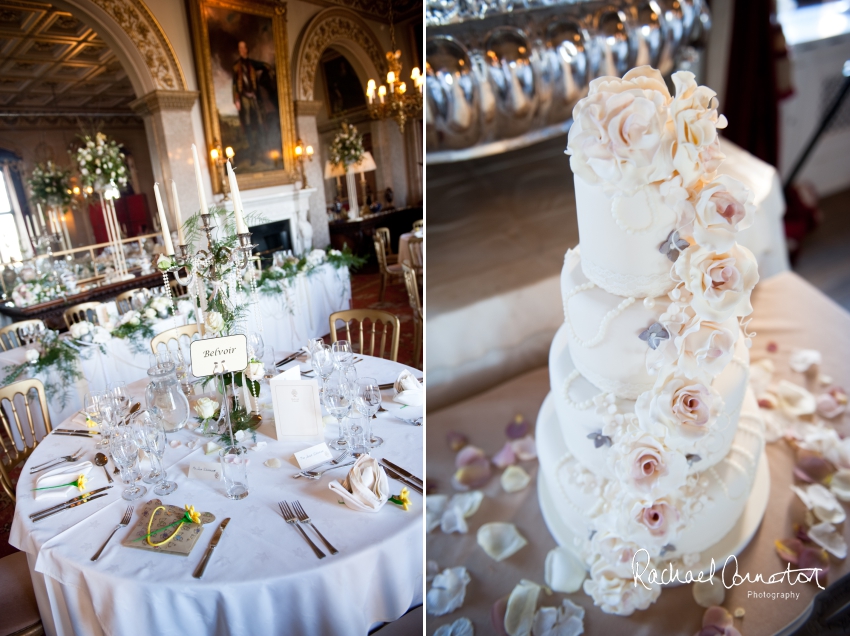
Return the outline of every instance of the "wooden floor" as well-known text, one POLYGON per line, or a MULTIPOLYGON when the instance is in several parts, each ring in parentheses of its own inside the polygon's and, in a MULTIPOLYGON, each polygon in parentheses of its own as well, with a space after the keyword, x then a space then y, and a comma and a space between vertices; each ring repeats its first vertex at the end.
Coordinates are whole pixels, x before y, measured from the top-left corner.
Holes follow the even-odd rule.
POLYGON ((823 213, 823 220, 820 226, 804 239, 800 256, 793 269, 804 278, 850 312, 850 189, 820 200, 820 207, 823 213))

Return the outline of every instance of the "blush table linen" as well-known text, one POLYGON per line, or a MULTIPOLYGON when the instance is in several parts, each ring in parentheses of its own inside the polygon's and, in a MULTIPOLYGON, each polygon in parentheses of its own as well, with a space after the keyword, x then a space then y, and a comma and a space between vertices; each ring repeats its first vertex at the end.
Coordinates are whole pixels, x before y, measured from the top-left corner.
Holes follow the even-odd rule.
MULTIPOLYGON (((249 496, 240 502, 227 499, 220 481, 187 479, 189 461, 218 461, 216 455, 204 455, 203 444, 208 440, 186 428, 167 436, 182 443, 165 451, 164 464, 179 489, 160 500, 181 507, 188 503, 215 516, 188 557, 151 553, 120 545, 138 519, 143 502, 155 498, 152 485, 143 497, 131 503, 120 498, 123 486, 118 477, 108 496, 33 524, 28 515, 44 506, 32 499, 33 478, 25 465, 17 489, 18 501, 10 539, 11 544, 26 552, 46 632, 51 635, 196 634, 366 634, 374 624, 394 620, 422 601, 423 497, 411 492, 412 507, 408 512, 388 502, 377 514, 356 512, 340 504, 328 486, 331 479, 344 479, 347 468, 329 472, 318 481, 291 478, 298 469, 292 454, 315 442, 276 441, 269 395, 259 397, 264 419, 256 440, 268 442, 264 449, 249 452, 249 496), (340 551, 319 561, 299 533, 282 519, 277 501, 298 499, 326 538, 340 551), (227 517, 232 518, 200 581, 191 577, 220 522, 227 517), (119 530, 96 563, 89 560, 121 518, 128 504, 136 508, 130 528, 119 530), (278 458, 284 466, 276 470, 263 465, 270 458, 278 458), (201 441, 200 448, 188 449, 187 441, 201 441)), ((422 476, 423 430, 381 412, 372 429, 386 441, 371 455, 386 458, 422 476)), ((34 465, 84 446, 84 458, 93 458, 95 441, 50 435, 37 448, 27 465, 34 465)), ((405 366, 394 362, 367 357, 357 366, 360 376, 373 375, 382 382, 394 380, 405 366)), ((91 472, 91 490, 106 485, 105 476, 100 468, 91 472)), ((325 428, 325 442, 336 438, 337 428, 334 423, 325 428)), ((143 395, 146 380, 129 387, 135 396, 143 395)), ((384 406, 393 411, 392 391, 383 391, 384 406)), ((403 485, 390 479, 390 491, 397 494, 403 485)), ((324 547, 306 527, 317 545, 324 547)))
MULTIPOLYGON (((547 553, 557 545, 544 524, 538 501, 538 462, 520 462, 533 478, 530 487, 508 495, 499 486, 499 469, 484 489, 485 498, 478 512, 468 519, 469 533, 446 535, 438 528, 427 534, 427 560, 436 562, 438 570, 465 565, 471 578, 462 608, 441 617, 427 616, 426 634, 465 615, 473 622, 476 633, 494 633, 489 612, 496 601, 508 595, 521 578, 544 584, 544 563, 547 553), (476 543, 476 533, 483 524, 496 521, 513 522, 529 544, 501 563, 491 560, 476 543)), ((795 274, 787 271, 760 283, 753 294, 754 317, 750 327, 757 333, 750 355, 753 362, 769 357, 776 365, 775 381, 786 379, 818 393, 824 390, 789 368, 789 357, 796 348, 817 349, 823 353, 822 372, 831 376, 838 386, 850 387, 850 315, 795 274), (767 351, 770 342, 778 345, 775 354, 767 351)), ((550 389, 548 367, 525 373, 480 395, 428 415, 428 480, 436 493, 452 494, 450 479, 454 469, 454 454, 449 449, 445 437, 450 430, 463 433, 492 458, 505 442, 504 428, 518 412, 533 425, 543 400, 550 389)), ((585 608, 584 633, 592 636, 613 634, 691 636, 699 631, 704 610, 694 602, 691 584, 664 589, 657 603, 626 618, 603 613, 585 593, 541 595, 538 606, 559 606, 564 597, 585 608)), ((766 445, 771 480, 769 506, 753 539, 738 557, 738 574, 764 577, 785 570, 786 564, 776 553, 773 541, 793 536, 792 523, 803 521, 805 508, 789 487, 793 483, 794 454, 783 440, 766 445)), ((814 583, 781 584, 746 583, 727 590, 723 606, 730 612, 743 607, 746 616, 734 624, 744 636, 764 636, 789 633, 805 617, 818 590, 814 583), (800 594, 786 600, 753 597, 764 592, 800 594)), ((830 558, 830 573, 820 581, 824 588, 850 572, 849 561, 830 558)), ((849 414, 831 424, 848 433, 849 414)), ((850 543, 850 524, 843 523, 845 539, 850 543)), ((726 573, 728 582, 735 570, 731 564, 726 573)))

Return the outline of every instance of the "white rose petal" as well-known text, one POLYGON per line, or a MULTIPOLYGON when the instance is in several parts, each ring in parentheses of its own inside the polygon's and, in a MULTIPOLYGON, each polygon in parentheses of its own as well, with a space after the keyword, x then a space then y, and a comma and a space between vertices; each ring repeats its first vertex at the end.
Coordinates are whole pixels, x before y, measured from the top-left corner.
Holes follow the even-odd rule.
POLYGON ((840 469, 832 476, 829 487, 839 500, 846 502, 850 502, 850 470, 846 469, 840 469))
POLYGON ((586 610, 567 599, 563 599, 561 606, 557 608, 553 607, 541 607, 534 616, 532 627, 532 636, 578 636, 584 632, 583 618, 586 610))
POLYGON ((541 586, 531 581, 521 580, 519 584, 513 589, 508 599, 504 623, 505 632, 511 636, 528 636, 531 632, 537 601, 541 590, 541 586))
POLYGON ((180 446, 181 444, 182 443, 178 440, 171 440, 169 443, 169 444, 172 448, 176 448, 180 446))
POLYGON ((816 350, 806 349, 798 349, 793 352, 790 358, 789 363, 792 369, 799 373, 806 373, 811 367, 822 363, 822 356, 820 352, 816 350))
POLYGON ((462 617, 448 625, 442 625, 434 632, 434 636, 474 636, 474 628, 472 623, 468 618, 462 617))
POLYGON ((238 430, 234 435, 235 439, 238 441, 242 441, 244 440, 246 436, 246 432, 243 430, 238 430))
POLYGON ((461 533, 465 533, 469 530, 465 520, 477 511, 484 496, 481 491, 470 491, 470 492, 453 495, 446 506, 441 515, 440 525, 443 532, 448 533, 456 532, 461 533))
POLYGON ((697 604, 705 608, 722 604, 725 598, 725 589, 719 578, 715 576, 711 578, 709 582, 693 583, 693 596, 697 604))
POLYGON ((508 493, 512 493, 517 492, 527 487, 531 480, 530 476, 522 467, 514 465, 508 467, 502 474, 500 480, 503 489, 508 493))
POLYGON ((260 451, 264 449, 267 445, 267 441, 261 441, 254 444, 250 447, 250 450, 256 451, 260 451))
POLYGON ((817 403, 815 397, 807 390, 801 386, 785 380, 781 380, 777 385, 774 392, 778 402, 778 406, 783 412, 787 416, 791 418, 798 418, 802 416, 814 414, 817 408, 817 403))
POLYGON ((264 465, 270 468, 276 469, 281 467, 282 464, 280 460, 276 458, 270 458, 264 462, 264 465))
POLYGON ((831 554, 840 559, 846 558, 847 554, 847 544, 842 533, 838 532, 835 526, 827 522, 823 522, 812 526, 808 529, 806 533, 812 540, 831 554))
POLYGON ((440 525, 441 529, 444 533, 449 534, 455 532, 465 534, 468 530, 468 525, 461 510, 455 507, 448 506, 441 516, 440 525))
POLYGON ((461 607, 464 602, 466 587, 471 580, 466 568, 462 567, 448 568, 433 578, 431 589, 427 593, 426 601, 427 613, 432 615, 439 616, 449 613, 461 607))
POLYGON ((427 495, 425 499, 426 517, 426 532, 430 532, 440 526, 442 516, 448 501, 448 495, 433 494, 435 495, 427 495))
POLYGON ((513 555, 527 544, 527 540, 518 532, 515 525, 511 523, 493 522, 482 525, 479 529, 477 535, 477 542, 492 559, 499 562, 513 555))
POLYGON ((213 442, 208 442, 204 448, 205 454, 209 455, 218 451, 222 447, 213 442))
POLYGON ((544 578, 546 585, 556 592, 571 593, 578 591, 587 575, 585 564, 576 555, 573 551, 568 548, 562 546, 553 549, 547 555, 544 568, 544 578))
POLYGON ((820 484, 811 484, 804 489, 793 485, 790 486, 791 490, 797 495, 808 509, 813 511, 815 515, 820 521, 824 521, 835 524, 843 522, 846 517, 845 511, 832 492, 820 484))
POLYGON ((765 392, 770 384, 775 370, 775 365, 771 359, 767 358, 757 361, 750 364, 750 376, 749 381, 755 395, 759 396, 765 392))

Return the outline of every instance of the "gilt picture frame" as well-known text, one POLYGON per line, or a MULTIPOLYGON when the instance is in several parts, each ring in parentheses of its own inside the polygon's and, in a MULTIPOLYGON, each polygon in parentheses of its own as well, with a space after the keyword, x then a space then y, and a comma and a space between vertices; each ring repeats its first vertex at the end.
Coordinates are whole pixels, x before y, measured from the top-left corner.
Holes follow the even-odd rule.
POLYGON ((211 179, 214 193, 222 193, 222 174, 209 159, 211 149, 231 147, 235 150, 234 166, 240 191, 290 183, 296 180, 295 148, 297 137, 295 125, 286 24, 286 4, 266 0, 188 0, 189 10, 211 179))

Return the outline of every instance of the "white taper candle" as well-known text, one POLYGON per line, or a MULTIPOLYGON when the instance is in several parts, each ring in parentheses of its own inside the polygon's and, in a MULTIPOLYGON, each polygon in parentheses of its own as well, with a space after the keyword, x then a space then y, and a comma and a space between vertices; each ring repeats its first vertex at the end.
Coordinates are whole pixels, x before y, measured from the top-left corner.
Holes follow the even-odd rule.
POLYGON ((158 183, 154 183, 154 187, 155 197, 157 205, 163 240, 167 255, 172 256, 174 255, 174 250, 166 215, 163 206, 160 192, 158 187, 158 183))
POLYGON ((247 225, 244 220, 241 199, 235 174, 229 160, 227 164, 228 177, 233 201, 236 229, 237 234, 247 233, 249 230, 247 225))
POLYGON ((194 168, 200 208, 200 212, 203 214, 208 212, 208 208, 206 200, 201 171, 198 152, 196 146, 192 144, 193 159, 194 163, 194 168))
POLYGON ((178 198, 176 183, 172 179, 172 195, 174 206, 174 212, 177 224, 178 224, 178 240, 180 245, 186 245, 186 243, 182 228, 182 219, 180 206, 178 198))

